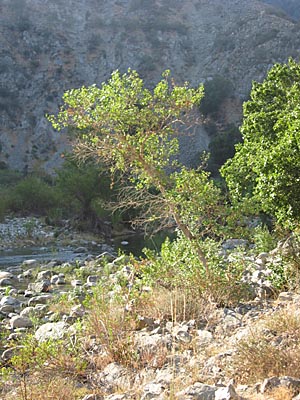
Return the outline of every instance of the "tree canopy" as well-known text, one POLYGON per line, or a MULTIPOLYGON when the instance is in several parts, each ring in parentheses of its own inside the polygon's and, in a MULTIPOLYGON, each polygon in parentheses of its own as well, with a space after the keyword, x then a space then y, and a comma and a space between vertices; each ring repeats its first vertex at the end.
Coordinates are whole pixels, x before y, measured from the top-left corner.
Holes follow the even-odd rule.
POLYGON ((212 221, 220 218, 220 192, 209 179, 209 174, 202 170, 188 170, 177 163, 176 158, 178 151, 178 134, 182 134, 186 128, 190 133, 191 126, 195 125, 195 120, 203 92, 203 87, 192 88, 186 83, 181 86, 175 84, 166 70, 161 80, 151 91, 144 87, 144 83, 136 71, 129 70, 123 76, 117 71, 113 72, 111 78, 99 88, 94 85, 68 91, 63 97, 64 103, 57 117, 48 117, 57 129, 65 127, 75 127, 78 134, 78 141, 74 151, 80 158, 92 157, 108 166, 112 174, 117 172, 123 174, 130 183, 131 187, 125 191, 125 205, 143 205, 141 218, 144 222, 163 221, 161 226, 165 227, 173 221, 188 240, 194 242, 201 262, 206 265, 205 256, 196 238, 219 226, 212 221))
POLYGON ((280 223, 290 226, 295 223, 299 222, 300 214, 300 153, 299 149, 300 143, 300 65, 291 58, 287 64, 277 64, 271 68, 265 80, 261 83, 254 82, 249 101, 244 103, 244 118, 241 130, 244 142, 236 145, 236 155, 226 163, 222 170, 223 175, 234 199, 239 200, 251 199, 265 212, 275 216, 280 223))

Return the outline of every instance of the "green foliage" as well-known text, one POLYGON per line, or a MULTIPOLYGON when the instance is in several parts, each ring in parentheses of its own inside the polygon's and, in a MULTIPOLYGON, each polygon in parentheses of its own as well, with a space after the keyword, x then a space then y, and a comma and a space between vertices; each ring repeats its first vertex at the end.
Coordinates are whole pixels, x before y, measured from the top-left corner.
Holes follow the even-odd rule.
POLYGON ((209 173, 199 169, 199 171, 182 168, 181 171, 173 173, 170 177, 172 184, 172 190, 168 190, 168 199, 176 208, 176 212, 179 216, 182 223, 189 227, 195 237, 204 237, 210 235, 220 236, 222 228, 225 222, 226 213, 221 193, 212 180, 209 180, 209 173))
POLYGON ((211 139, 209 146, 210 158, 209 156, 207 169, 211 172, 213 176, 218 176, 220 168, 228 159, 233 157, 235 153, 235 145, 242 140, 241 134, 238 128, 234 125, 230 125, 226 127, 225 131, 217 134, 211 139))
POLYGON ((257 253, 264 252, 268 252, 272 250, 276 247, 277 243, 277 240, 276 235, 274 232, 270 232, 268 228, 264 226, 259 225, 253 229, 253 240, 255 248, 255 252, 257 253))
POLYGON ((110 200, 112 201, 114 195, 110 185, 110 179, 102 168, 91 163, 77 163, 71 159, 67 159, 61 169, 57 171, 56 186, 57 190, 62 194, 64 213, 71 215, 76 213, 79 219, 86 222, 86 225, 92 227, 92 222, 97 223, 97 218, 109 215, 106 203, 110 200))
POLYGON ((49 116, 49 120, 58 129, 65 127, 75 128, 79 139, 74 151, 80 159, 93 157, 109 167, 112 175, 120 173, 130 182, 131 186, 123 199, 123 204, 140 206, 143 212, 142 220, 147 223, 160 220, 165 228, 173 220, 177 226, 196 247, 202 263, 206 263, 203 253, 195 237, 198 233, 203 236, 212 225, 205 220, 216 219, 210 215, 217 210, 219 215, 219 192, 210 182, 207 174, 181 168, 176 161, 178 149, 179 120, 181 126, 188 128, 193 121, 193 109, 200 104, 203 94, 203 88, 190 89, 188 83, 178 87, 169 77, 169 71, 165 71, 162 79, 152 91, 145 88, 142 80, 135 71, 130 70, 122 75, 117 71, 113 72, 110 80, 99 88, 94 85, 68 91, 63 95, 64 103, 57 117, 49 116), (175 167, 178 172, 172 173, 175 167), (197 230, 197 224, 201 227, 197 230))
POLYGON ((241 283, 241 278, 243 270, 243 263, 229 263, 225 261, 220 252, 220 244, 214 240, 206 239, 202 246, 206 256, 209 261, 209 271, 199 264, 198 255, 191 243, 184 236, 180 235, 177 239, 172 242, 167 239, 162 246, 160 256, 148 250, 145 250, 146 255, 150 261, 142 266, 142 275, 145 283, 155 286, 160 285, 171 290, 177 289, 183 293, 186 293, 190 302, 196 302, 204 297, 208 297, 213 301, 220 305, 228 304, 233 304, 249 297, 249 292, 247 286, 241 283))
POLYGON ((231 81, 219 75, 215 75, 211 80, 206 81, 204 85, 205 95, 201 103, 200 107, 200 111, 205 115, 212 113, 218 112, 221 105, 224 100, 229 97, 233 94, 234 87, 231 81))
POLYGON ((33 176, 29 176, 24 179, 15 185, 15 186, 9 195, 9 209, 14 212, 21 212, 24 214, 28 213, 32 213, 40 215, 44 215, 46 211, 53 207, 57 204, 57 198, 54 189, 41 179, 37 177, 33 176))
POLYGON ((299 189, 300 173, 299 143, 300 139, 300 65, 291 59, 287 64, 277 64, 269 72, 263 83, 254 83, 251 93, 251 99, 244 104, 244 119, 242 127, 243 143, 236 146, 237 151, 233 159, 229 160, 222 170, 233 198, 238 201, 250 198, 266 213, 273 214, 282 225, 292 226, 299 221, 300 213, 300 193, 299 189))

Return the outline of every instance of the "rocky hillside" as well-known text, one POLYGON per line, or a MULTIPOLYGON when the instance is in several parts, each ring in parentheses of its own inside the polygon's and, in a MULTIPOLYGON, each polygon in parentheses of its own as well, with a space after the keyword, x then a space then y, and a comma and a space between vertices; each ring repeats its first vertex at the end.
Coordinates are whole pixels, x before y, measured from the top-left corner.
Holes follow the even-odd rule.
POLYGON ((264 2, 272 5, 283 10, 285 13, 296 20, 300 20, 300 12, 299 1, 297 0, 263 0, 264 2))
MULTIPOLYGON (((236 97, 242 99, 247 96, 253 79, 262 80, 267 70, 274 62, 282 62, 291 56, 298 57, 300 53, 300 26, 275 8, 258 1, 236 0, 163 0, 159 1, 137 0, 39 0, 2 0, 0 4, 0 120, 0 165, 24 170, 43 166, 48 169, 58 165, 61 152, 66 143, 66 136, 55 133, 44 117, 45 113, 55 113, 62 94, 68 88, 103 82, 115 68, 125 71, 129 67, 138 70, 149 85, 157 81, 163 69, 170 68, 177 81, 188 80, 195 85, 217 75, 225 76, 234 83, 236 97)), ((202 128, 192 146, 196 152, 207 146, 208 137, 202 128)))

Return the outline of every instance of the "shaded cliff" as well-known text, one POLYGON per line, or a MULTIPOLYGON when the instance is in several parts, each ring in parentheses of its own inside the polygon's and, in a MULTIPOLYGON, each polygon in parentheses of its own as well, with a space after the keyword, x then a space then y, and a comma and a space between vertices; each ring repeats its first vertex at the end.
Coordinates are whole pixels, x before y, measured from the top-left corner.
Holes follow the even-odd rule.
MULTIPOLYGON (((0 160, 3 165, 22 170, 43 166, 49 170, 60 163, 60 154, 67 142, 66 135, 55 133, 43 116, 56 111, 62 94, 66 89, 94 83, 99 84, 116 68, 125 71, 129 67, 138 70, 149 86, 158 81, 162 71, 168 67, 178 82, 188 80, 194 85, 218 75, 224 76, 232 82, 236 99, 243 99, 247 96, 253 79, 261 80, 270 66, 275 62, 283 62, 290 56, 298 58, 300 51, 300 26, 274 8, 259 1, 235 0, 164 0, 158 1, 138 0, 39 0, 1 0, 0 6, 0 160)), ((207 146, 208 138, 203 128, 191 147, 197 151, 207 146)))

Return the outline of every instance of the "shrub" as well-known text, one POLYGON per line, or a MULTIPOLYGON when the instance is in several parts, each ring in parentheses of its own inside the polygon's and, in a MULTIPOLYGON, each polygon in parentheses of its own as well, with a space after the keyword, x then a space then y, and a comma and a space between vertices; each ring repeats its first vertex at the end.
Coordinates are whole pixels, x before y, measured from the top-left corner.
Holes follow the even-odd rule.
POLYGON ((28 334, 20 339, 13 356, 10 360, 9 365, 4 366, 1 371, 3 375, 15 386, 16 390, 13 396, 8 395, 7 399, 18 399, 22 400, 41 399, 45 400, 49 399, 81 399, 80 392, 76 390, 75 379, 80 380, 81 376, 85 376, 86 365, 86 361, 82 359, 82 350, 78 343, 73 343, 71 339, 59 340, 51 340, 40 342, 37 341, 32 334, 28 334))
POLYGON ((14 212, 19 212, 27 214, 32 213, 36 214, 41 215, 45 214, 49 209, 57 205, 57 197, 53 188, 39 178, 32 176, 28 176, 23 180, 16 184, 14 188, 10 192, 9 196, 8 205, 9 209, 14 212))
POLYGON ((226 127, 224 132, 219 133, 214 136, 210 142, 209 147, 210 157, 208 160, 208 170, 215 176, 219 174, 219 169, 228 159, 233 157, 235 153, 235 144, 236 144, 242 141, 242 137, 240 131, 235 125, 231 124, 226 127))
POLYGON ((76 214, 78 221, 78 227, 92 229, 96 229, 100 219, 104 218, 109 216, 110 212, 107 205, 109 201, 113 201, 114 195, 114 190, 110 187, 111 182, 107 175, 101 166, 88 163, 82 163, 78 164, 71 159, 67 159, 62 168, 57 171, 56 190, 64 195, 64 212, 68 215, 76 214))
POLYGON ((204 85, 205 95, 200 105, 200 111, 205 115, 212 113, 214 113, 218 111, 223 101, 227 98, 233 95, 234 87, 231 81, 220 75, 216 75, 210 80, 206 81, 204 85))
POLYGON ((221 305, 235 304, 243 299, 247 299, 250 293, 245 285, 241 283, 240 279, 242 275, 243 265, 236 263, 226 263, 224 259, 220 254, 220 248, 218 243, 210 239, 206 239, 202 246, 209 262, 209 266, 208 270, 202 267, 192 246, 184 237, 180 236, 172 242, 167 239, 162 246, 161 252, 160 256, 156 256, 153 252, 145 251, 149 261, 142 267, 142 271, 143 278, 146 283, 154 286, 159 285, 166 288, 171 291, 175 291, 181 292, 181 297, 185 303, 185 309, 191 311, 191 313, 185 312, 187 319, 196 319, 201 317, 201 312, 195 305, 204 298, 221 305))

